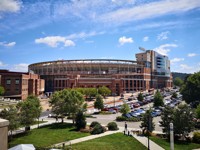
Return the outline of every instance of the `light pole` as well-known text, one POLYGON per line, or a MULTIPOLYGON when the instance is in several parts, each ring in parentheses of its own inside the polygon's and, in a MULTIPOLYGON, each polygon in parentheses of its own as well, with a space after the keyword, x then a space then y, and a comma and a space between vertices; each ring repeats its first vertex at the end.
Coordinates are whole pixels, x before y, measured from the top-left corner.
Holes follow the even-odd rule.
POLYGON ((170 150, 174 150, 174 138, 173 127, 173 123, 170 123, 170 150))
POLYGON ((147 136, 148 134, 148 150, 150 150, 150 145, 149 138, 150 126, 150 111, 149 109, 148 120, 148 131, 147 136))

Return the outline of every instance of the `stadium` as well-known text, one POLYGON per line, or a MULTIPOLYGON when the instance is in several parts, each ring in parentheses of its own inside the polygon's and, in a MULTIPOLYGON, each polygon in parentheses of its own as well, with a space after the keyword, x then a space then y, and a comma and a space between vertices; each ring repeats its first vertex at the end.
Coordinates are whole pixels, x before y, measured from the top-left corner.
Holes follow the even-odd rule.
POLYGON ((160 57, 163 55, 156 55, 157 53, 151 50, 149 50, 142 53, 136 54, 137 61, 127 60, 105 59, 90 59, 68 60, 64 60, 52 61, 36 63, 29 65, 29 72, 33 72, 40 75, 45 81, 45 92, 52 92, 66 88, 85 87, 96 87, 105 86, 109 88, 112 92, 112 94, 116 94, 118 95, 124 92, 143 91, 148 90, 152 88, 157 88, 172 87, 172 82, 171 84, 172 79, 169 66, 168 58, 166 56, 160 57))

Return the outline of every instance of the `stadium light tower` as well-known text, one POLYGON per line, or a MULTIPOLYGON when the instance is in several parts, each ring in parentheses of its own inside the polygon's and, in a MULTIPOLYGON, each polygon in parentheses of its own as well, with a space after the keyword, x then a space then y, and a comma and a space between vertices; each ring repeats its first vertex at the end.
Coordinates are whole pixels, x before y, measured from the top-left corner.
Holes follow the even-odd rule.
POLYGON ((142 51, 146 51, 146 49, 142 47, 140 47, 138 48, 142 51))

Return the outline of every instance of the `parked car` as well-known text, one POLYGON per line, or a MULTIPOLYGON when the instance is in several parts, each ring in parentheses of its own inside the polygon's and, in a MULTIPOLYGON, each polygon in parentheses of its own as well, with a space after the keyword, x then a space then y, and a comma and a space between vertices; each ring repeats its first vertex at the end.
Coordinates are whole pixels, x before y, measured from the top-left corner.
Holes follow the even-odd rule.
POLYGON ((110 109, 107 111, 113 113, 111 114, 116 114, 117 112, 117 111, 113 109, 110 109))
POLYGON ((132 116, 128 113, 126 114, 123 115, 123 116, 128 118, 132 118, 132 116))
POLYGON ((156 109, 152 112, 155 112, 157 116, 160 116, 162 112, 161 111, 160 109, 156 109))
POLYGON ((140 107, 140 104, 138 103, 134 103, 132 104, 134 108, 136 108, 140 107))

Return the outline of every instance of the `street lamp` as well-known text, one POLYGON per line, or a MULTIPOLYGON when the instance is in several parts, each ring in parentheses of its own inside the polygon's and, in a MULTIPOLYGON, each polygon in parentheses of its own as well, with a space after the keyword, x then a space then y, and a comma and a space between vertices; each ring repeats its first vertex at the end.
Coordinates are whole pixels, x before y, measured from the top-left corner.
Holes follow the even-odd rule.
POLYGON ((148 144, 148 150, 150 150, 150 143, 149 136, 151 125, 151 121, 150 123, 151 119, 151 110, 150 112, 151 108, 152 107, 148 106, 148 128, 147 129, 148 133, 147 131, 148 144))

